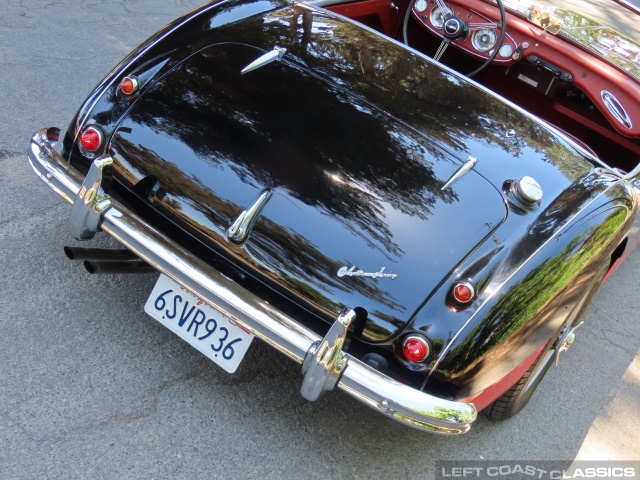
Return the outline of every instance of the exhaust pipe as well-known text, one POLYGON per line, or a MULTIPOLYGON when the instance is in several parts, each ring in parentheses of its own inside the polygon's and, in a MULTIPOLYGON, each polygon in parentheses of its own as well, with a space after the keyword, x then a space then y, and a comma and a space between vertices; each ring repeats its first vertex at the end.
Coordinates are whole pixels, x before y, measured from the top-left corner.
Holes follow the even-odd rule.
POLYGON ((72 260, 91 260, 111 262, 120 261, 135 260, 139 258, 132 252, 128 249, 89 248, 64 246, 64 252, 67 257, 72 260))
POLYGON ((89 248, 64 246, 65 255, 72 260, 84 260, 84 266, 87 271, 92 274, 146 273, 153 272, 156 270, 142 260, 134 253, 128 249, 89 248))
POLYGON ((87 271, 92 274, 111 274, 134 273, 146 273, 155 272, 156 270, 144 261, 140 260, 127 261, 85 260, 84 262, 84 266, 87 271))

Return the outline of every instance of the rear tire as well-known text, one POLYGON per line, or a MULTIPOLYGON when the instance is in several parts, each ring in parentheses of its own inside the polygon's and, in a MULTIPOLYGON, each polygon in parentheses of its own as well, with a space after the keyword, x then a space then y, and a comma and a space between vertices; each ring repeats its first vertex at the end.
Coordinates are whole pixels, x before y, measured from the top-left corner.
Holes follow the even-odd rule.
POLYGON ((552 358, 556 351, 551 348, 545 348, 534 362, 513 387, 505 393, 491 405, 483 411, 491 420, 500 421, 510 418, 524 408, 532 396, 544 376, 553 362, 552 358))
MULTIPOLYGON (((513 416, 525 407, 553 362, 553 358, 556 354, 556 349, 561 346, 555 344, 562 335, 561 330, 549 342, 545 348, 514 386, 483 411, 490 419, 497 421, 505 420, 513 416)), ((565 328, 571 328, 575 326, 586 309, 602 281, 610 265, 605 263, 594 277, 593 282, 576 304, 573 311, 565 324, 565 328)))

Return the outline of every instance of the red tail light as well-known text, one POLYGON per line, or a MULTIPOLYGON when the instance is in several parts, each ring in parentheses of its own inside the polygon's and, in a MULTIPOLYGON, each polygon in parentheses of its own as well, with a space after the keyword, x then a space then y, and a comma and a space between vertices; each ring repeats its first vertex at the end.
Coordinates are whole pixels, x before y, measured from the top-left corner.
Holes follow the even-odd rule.
POLYGON ((80 137, 80 143, 82 147, 86 150, 90 152, 94 152, 98 150, 102 145, 103 137, 99 130, 93 127, 87 127, 82 133, 80 137))
POLYGON ((451 297, 455 304, 462 306, 466 306, 470 304, 473 300, 475 296, 475 290, 472 284, 468 282, 462 281, 454 284, 451 291, 451 297))
POLYGON ((47 137, 47 139, 51 142, 57 142, 59 139, 60 134, 60 130, 57 128, 52 127, 48 129, 46 133, 47 137))
POLYGON ((136 78, 132 76, 130 77, 128 76, 123 78, 120 84, 120 89, 122 93, 126 95, 130 95, 136 92, 138 88, 138 82, 136 78))
POLYGON ((424 338, 414 335, 415 336, 410 336, 405 339, 403 345, 403 354, 406 360, 417 363, 425 360, 429 355, 430 351, 428 343, 424 338))

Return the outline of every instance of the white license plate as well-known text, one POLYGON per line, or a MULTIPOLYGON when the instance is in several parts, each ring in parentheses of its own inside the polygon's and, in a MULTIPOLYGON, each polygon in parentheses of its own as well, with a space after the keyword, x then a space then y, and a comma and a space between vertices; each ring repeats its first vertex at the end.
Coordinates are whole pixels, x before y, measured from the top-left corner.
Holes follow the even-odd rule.
POLYGON ((224 369, 230 373, 235 372, 246 352, 253 338, 253 334, 235 322, 221 311, 205 302, 195 295, 181 286, 165 275, 161 275, 145 305, 145 312, 172 331, 224 369))

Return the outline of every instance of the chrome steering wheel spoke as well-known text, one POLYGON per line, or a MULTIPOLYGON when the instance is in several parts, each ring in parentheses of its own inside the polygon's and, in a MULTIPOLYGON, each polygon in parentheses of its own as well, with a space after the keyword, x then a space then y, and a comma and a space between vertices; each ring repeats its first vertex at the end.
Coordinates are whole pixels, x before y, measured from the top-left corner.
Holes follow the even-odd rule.
POLYGON ((493 22, 480 22, 478 23, 469 23, 467 24, 469 28, 470 31, 475 31, 479 30, 488 29, 498 28, 500 24, 493 22))
POLYGON ((445 12, 449 12, 451 10, 444 1, 445 0, 435 0, 436 5, 443 11, 443 15, 445 12))
MULTIPOLYGON (((499 51, 503 43, 506 34, 507 16, 503 0, 495 0, 500 14, 500 20, 496 22, 489 21, 468 23, 461 18, 455 16, 453 9, 449 6, 445 0, 433 0, 432 14, 435 9, 439 9, 443 23, 442 28, 444 37, 436 53, 432 58, 437 61, 441 59, 449 45, 454 40, 464 40, 473 32, 491 29, 499 29, 499 34, 494 31, 497 37, 495 43, 490 47, 489 56, 475 70, 465 75, 472 77, 482 71, 492 63, 499 51)), ((402 38, 404 43, 409 45, 408 32, 408 24, 412 14, 414 6, 417 0, 411 0, 407 6, 402 23, 402 38)), ((432 22, 436 28, 440 28, 434 22, 432 17, 432 22)))
POLYGON ((451 42, 450 38, 444 37, 438 49, 435 54, 434 53, 433 59, 437 61, 440 61, 440 59, 445 52, 448 46, 451 42))

